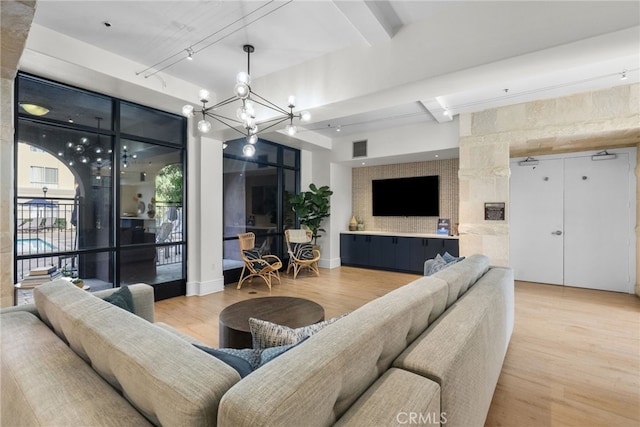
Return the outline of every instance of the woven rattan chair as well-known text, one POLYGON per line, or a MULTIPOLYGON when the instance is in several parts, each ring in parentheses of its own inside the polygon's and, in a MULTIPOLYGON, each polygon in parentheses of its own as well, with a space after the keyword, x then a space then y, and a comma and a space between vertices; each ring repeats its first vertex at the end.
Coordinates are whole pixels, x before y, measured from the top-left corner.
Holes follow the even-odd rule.
POLYGON ((280 284, 279 270, 283 265, 280 259, 274 255, 262 255, 259 250, 255 247, 255 234, 251 232, 238 234, 240 249, 240 253, 244 264, 238 284, 237 289, 241 288, 243 282, 247 280, 251 281, 255 277, 261 277, 271 290, 272 278, 276 278, 280 284))
POLYGON ((294 280, 301 269, 306 268, 312 271, 319 277, 319 270, 318 263, 321 254, 318 249, 313 249, 310 245, 312 234, 310 230, 289 229, 291 230, 285 230, 285 239, 289 256, 289 261, 287 269, 287 275, 292 268, 294 275, 294 280))

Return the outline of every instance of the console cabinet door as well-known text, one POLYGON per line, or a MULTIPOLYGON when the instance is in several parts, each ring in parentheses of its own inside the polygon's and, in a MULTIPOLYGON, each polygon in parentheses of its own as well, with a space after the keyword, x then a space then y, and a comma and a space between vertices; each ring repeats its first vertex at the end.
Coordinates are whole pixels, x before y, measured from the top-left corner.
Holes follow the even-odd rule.
POLYGON ((343 265, 362 266, 364 267, 369 266, 370 261, 369 260, 369 250, 370 236, 366 235, 346 234, 341 234, 341 262, 343 265))
POLYGON ((422 272, 425 259, 424 257, 423 238, 403 237, 397 237, 396 248, 396 269, 402 271, 416 273, 422 272))
POLYGON ((459 241, 456 239, 443 239, 444 251, 441 253, 447 252, 452 255, 456 257, 460 256, 459 255, 459 241))
POLYGON ((397 237, 389 236, 380 236, 372 235, 370 238, 369 266, 387 270, 393 270, 397 269, 396 265, 397 259, 396 243, 397 237))

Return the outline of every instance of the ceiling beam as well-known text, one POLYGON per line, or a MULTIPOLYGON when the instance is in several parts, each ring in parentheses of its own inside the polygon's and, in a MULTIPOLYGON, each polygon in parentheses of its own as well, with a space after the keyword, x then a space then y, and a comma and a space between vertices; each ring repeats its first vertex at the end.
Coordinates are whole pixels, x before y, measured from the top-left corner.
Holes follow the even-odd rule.
POLYGON ((388 1, 371 2, 367 1, 333 1, 334 5, 341 11, 344 16, 360 34, 367 43, 371 46, 388 41, 394 36, 394 26, 397 26, 400 21, 388 1))

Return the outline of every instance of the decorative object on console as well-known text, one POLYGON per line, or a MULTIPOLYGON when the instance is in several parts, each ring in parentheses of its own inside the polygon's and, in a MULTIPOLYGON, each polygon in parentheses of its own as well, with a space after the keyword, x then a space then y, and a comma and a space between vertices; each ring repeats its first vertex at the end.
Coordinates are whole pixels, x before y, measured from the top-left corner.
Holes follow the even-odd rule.
POLYGON ((441 218, 438 220, 437 233, 435 234, 442 235, 450 235, 450 219, 446 218, 441 218))
POLYGON ((352 217, 349 223, 349 231, 355 231, 357 230, 357 226, 358 224, 355 216, 352 216, 352 217))
POLYGON ((297 114, 293 112, 295 105, 295 96, 289 96, 287 107, 283 108, 255 93, 251 88, 250 65, 250 56, 255 50, 254 46, 248 44, 243 46, 243 51, 247 53, 247 71, 238 73, 234 90, 234 95, 209 107, 205 104, 209 103, 209 92, 203 88, 199 93, 202 110, 195 111, 193 106, 189 104, 183 107, 182 112, 187 117, 192 117, 195 113, 202 114, 202 118, 197 125, 200 132, 205 133, 210 132, 212 124, 205 118, 210 117, 243 135, 246 139, 247 144, 243 147, 243 154, 248 157, 254 156, 255 152, 254 144, 258 141, 258 129, 254 104, 258 104, 276 113, 276 117, 262 121, 260 124, 269 124, 259 131, 264 131, 284 122, 289 121, 285 128, 286 133, 290 136, 297 134, 297 129, 292 120, 297 118, 304 122, 310 120, 310 113, 306 111, 297 114), (241 101, 241 105, 236 111, 236 118, 228 117, 219 113, 219 108, 237 101, 241 101), (242 130, 237 129, 242 126, 242 130))
POLYGON ((363 219, 359 217, 357 221, 357 231, 364 231, 364 221, 363 219))

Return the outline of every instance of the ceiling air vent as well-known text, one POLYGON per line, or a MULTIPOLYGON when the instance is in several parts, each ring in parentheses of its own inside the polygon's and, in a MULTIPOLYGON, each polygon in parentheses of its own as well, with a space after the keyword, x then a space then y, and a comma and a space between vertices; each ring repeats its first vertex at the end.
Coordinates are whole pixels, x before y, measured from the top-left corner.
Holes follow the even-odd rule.
POLYGON ((354 141, 353 144, 353 158, 366 157, 367 155, 367 140, 363 140, 361 141, 354 141))

